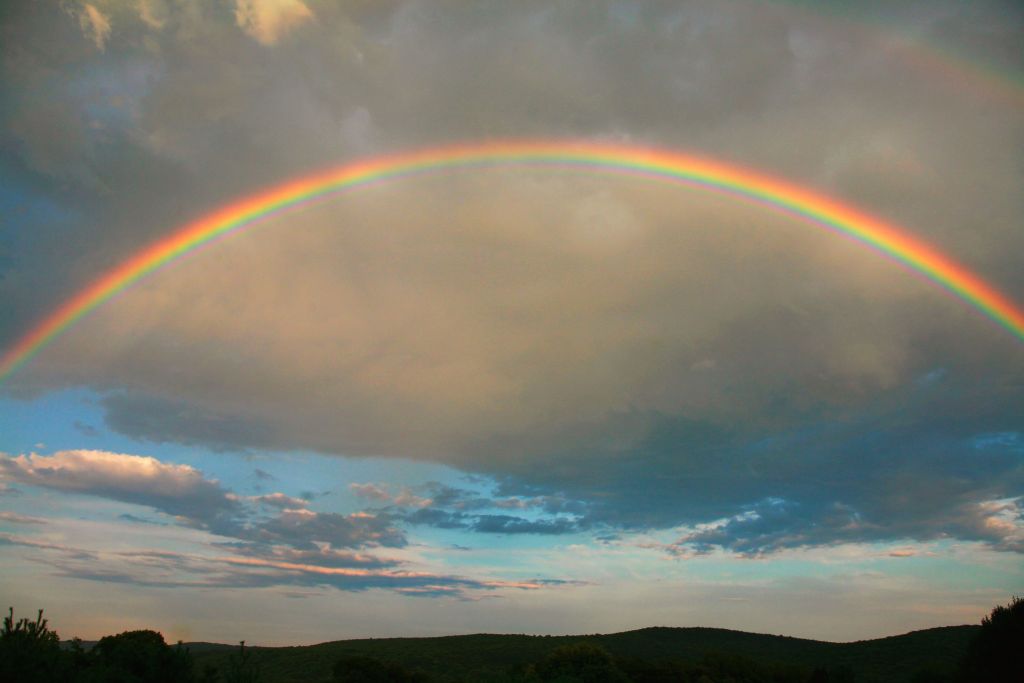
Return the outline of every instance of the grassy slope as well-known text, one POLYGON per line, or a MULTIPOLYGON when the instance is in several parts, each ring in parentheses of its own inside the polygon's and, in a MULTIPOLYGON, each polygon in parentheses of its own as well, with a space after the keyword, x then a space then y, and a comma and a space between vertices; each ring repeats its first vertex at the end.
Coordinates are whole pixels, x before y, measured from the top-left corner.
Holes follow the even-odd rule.
MULTIPOLYGON (((650 628, 608 635, 547 637, 516 635, 476 635, 429 638, 400 638, 338 641, 303 647, 252 648, 261 665, 263 683, 318 683, 329 680, 332 664, 343 655, 364 655, 422 669, 440 676, 457 673, 451 680, 461 680, 468 672, 502 671, 542 659, 550 650, 567 643, 585 640, 597 643, 617 657, 635 657, 648 660, 667 659, 695 660, 710 652, 738 655, 763 663, 782 663, 807 667, 845 667, 855 674, 857 683, 908 682, 914 673, 929 666, 950 671, 965 650, 977 626, 955 626, 918 631, 888 638, 850 643, 834 643, 710 628, 650 628)), ((198 643, 189 646, 199 667, 209 663, 220 668, 236 647, 198 643)), ((473 676, 471 680, 487 680, 486 674, 473 676)))

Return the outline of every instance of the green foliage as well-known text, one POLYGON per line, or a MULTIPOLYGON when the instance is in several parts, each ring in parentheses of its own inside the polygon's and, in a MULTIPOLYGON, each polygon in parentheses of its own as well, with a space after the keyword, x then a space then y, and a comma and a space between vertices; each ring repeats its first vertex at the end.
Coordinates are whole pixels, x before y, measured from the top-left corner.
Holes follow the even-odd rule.
POLYGON ((983 618, 980 630, 970 644, 961 672, 961 678, 965 681, 980 683, 1020 680, 1024 671, 1024 598, 1014 597, 1009 605, 995 607, 989 616, 983 618))

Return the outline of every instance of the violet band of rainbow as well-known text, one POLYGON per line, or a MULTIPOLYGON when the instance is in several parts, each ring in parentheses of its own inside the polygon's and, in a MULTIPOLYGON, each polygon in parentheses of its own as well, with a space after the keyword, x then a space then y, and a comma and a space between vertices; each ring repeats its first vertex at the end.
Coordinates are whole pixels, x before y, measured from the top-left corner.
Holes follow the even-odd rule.
POLYGON ((373 183, 442 170, 481 166, 552 166, 631 175, 703 188, 736 197, 798 217, 805 222, 850 237, 908 267, 1001 325, 1019 340, 1024 342, 1024 311, 1008 297, 949 256, 916 237, 906 229, 870 215, 847 204, 781 178, 708 158, 681 152, 579 141, 505 141, 442 147, 360 161, 285 182, 215 210, 149 245, 75 294, 15 342, 0 358, 0 384, 7 379, 39 352, 88 313, 144 277, 210 241, 227 236, 272 215, 323 197, 373 183))

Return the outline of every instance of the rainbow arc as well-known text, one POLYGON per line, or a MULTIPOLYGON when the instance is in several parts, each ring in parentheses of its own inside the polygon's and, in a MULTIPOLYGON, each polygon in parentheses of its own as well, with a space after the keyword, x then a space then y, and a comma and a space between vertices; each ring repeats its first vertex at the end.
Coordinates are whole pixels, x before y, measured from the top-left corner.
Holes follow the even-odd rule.
POLYGON ((507 141, 441 147, 356 162, 289 181, 224 206, 176 230, 133 255, 75 294, 15 342, 0 358, 0 384, 7 379, 45 347, 95 308, 150 274, 203 245, 242 230, 272 216, 328 196, 372 184, 445 169, 503 166, 523 166, 569 168, 630 175, 701 188, 753 202, 794 216, 807 223, 851 238, 915 271, 1005 328, 1024 342, 1024 310, 988 282, 910 232, 840 201, 775 176, 705 157, 673 151, 578 141, 507 141))

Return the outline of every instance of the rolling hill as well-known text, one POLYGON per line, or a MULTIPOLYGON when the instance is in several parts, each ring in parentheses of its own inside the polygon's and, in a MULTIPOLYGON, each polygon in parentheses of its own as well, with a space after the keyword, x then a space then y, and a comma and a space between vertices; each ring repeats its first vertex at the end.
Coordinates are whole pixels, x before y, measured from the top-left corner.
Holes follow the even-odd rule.
MULTIPOLYGON (((262 683, 319 683, 330 680, 333 663, 344 656, 367 656, 426 672, 439 681, 500 681, 505 673, 541 660, 550 652, 561 645, 585 641, 601 646, 618 659, 697 661, 709 655, 740 657, 762 665, 781 665, 810 670, 820 667, 844 672, 858 683, 909 682, 921 671, 952 672, 979 627, 966 625, 928 629, 885 638, 847 643, 839 643, 711 628, 678 628, 656 627, 612 634, 561 636, 501 635, 482 634, 440 637, 343 640, 299 647, 253 647, 252 652, 259 664, 262 683)), ((203 643, 187 644, 199 668, 210 665, 221 670, 238 646, 203 643)))

